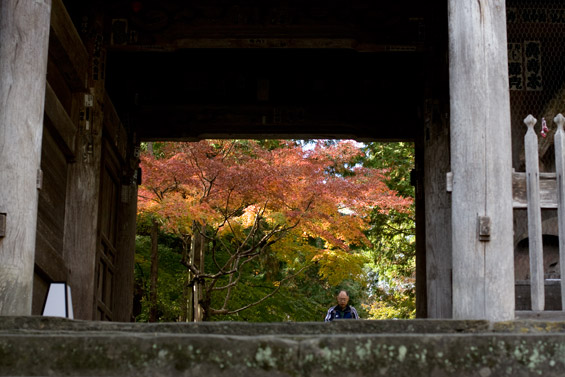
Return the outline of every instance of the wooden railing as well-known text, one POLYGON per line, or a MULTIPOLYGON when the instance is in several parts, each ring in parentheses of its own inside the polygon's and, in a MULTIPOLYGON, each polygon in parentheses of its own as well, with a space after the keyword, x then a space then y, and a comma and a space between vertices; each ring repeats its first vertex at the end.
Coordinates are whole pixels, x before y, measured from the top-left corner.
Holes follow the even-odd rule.
POLYGON ((561 299, 562 309, 565 310, 565 187, 564 183, 565 167, 565 136, 564 131, 565 117, 559 113, 553 120, 558 125, 554 137, 556 173, 539 173, 538 138, 534 130, 534 126, 537 121, 532 115, 528 115, 524 121, 528 128, 525 137, 526 173, 514 172, 513 181, 514 208, 527 208, 530 269, 531 302, 533 311, 543 311, 545 307, 545 286, 543 256, 542 221, 541 209, 557 208, 558 214, 559 257, 561 284, 561 299))

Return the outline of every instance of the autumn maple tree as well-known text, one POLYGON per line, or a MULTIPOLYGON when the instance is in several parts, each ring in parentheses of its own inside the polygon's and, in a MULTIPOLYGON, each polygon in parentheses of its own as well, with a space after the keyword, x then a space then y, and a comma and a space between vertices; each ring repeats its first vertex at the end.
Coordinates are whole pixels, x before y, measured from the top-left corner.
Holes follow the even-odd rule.
POLYGON ((308 149, 293 141, 279 141, 272 143, 249 140, 205 140, 192 143, 164 143, 157 153, 144 152, 141 157, 143 183, 139 191, 139 214, 157 221, 163 231, 177 236, 183 240, 182 263, 189 272, 186 287, 192 294, 194 320, 207 319, 213 315, 233 314, 257 304, 277 293, 283 284, 315 264, 321 277, 334 286, 348 278, 362 275, 363 255, 354 252, 355 248, 371 244, 365 234, 372 210, 404 212, 410 205, 410 199, 401 198, 384 183, 382 171, 351 164, 362 152, 354 143, 345 141, 333 143, 312 142, 308 149), (272 290, 260 299, 235 307, 231 304, 232 293, 246 271, 245 266, 268 253, 286 266, 287 275, 272 282, 272 290), (211 264, 204 264, 204 255, 211 260, 211 264))

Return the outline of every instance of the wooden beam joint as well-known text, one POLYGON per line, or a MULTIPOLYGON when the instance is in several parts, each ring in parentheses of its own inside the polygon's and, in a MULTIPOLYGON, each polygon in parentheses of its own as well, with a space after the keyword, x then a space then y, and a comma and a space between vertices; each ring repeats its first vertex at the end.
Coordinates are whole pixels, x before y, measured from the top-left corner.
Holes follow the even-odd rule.
POLYGON ((5 213, 0 213, 0 238, 2 238, 6 236, 6 224, 7 214, 5 213))
POLYGON ((491 221, 490 217, 486 216, 479 216, 479 240, 483 242, 487 242, 490 241, 491 231, 491 221))

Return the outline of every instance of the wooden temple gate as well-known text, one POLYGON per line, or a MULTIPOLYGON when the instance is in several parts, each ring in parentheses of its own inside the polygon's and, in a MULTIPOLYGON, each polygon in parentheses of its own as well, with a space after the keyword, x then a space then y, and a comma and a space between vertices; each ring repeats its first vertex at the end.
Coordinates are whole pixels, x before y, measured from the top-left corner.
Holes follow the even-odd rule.
POLYGON ((81 3, 59 0, 22 1, 0 0, 0 315, 37 315, 49 282, 66 280, 72 287, 76 318, 129 321, 131 317, 137 178, 137 146, 140 140, 170 139, 193 140, 208 137, 351 137, 360 140, 415 140, 417 148, 417 303, 419 317, 504 320, 515 317, 512 176, 512 148, 505 1, 447 1, 447 6, 431 1, 406 1, 376 5, 369 1, 356 2, 345 11, 336 3, 284 3, 270 10, 250 0, 227 10, 203 4, 190 9, 172 0, 161 6, 152 1, 86 1, 81 3), (305 91, 321 97, 296 104, 290 100, 305 91), (283 72, 294 64, 303 74, 294 80, 283 72), (231 70, 237 73, 221 82, 208 76, 231 70), (205 103, 207 98, 219 99, 218 93, 232 102, 205 103), (288 92, 275 92, 275 87, 294 82, 288 92), (255 64, 257 72, 247 73, 245 67, 255 64), (270 55, 251 51, 275 52, 270 55))

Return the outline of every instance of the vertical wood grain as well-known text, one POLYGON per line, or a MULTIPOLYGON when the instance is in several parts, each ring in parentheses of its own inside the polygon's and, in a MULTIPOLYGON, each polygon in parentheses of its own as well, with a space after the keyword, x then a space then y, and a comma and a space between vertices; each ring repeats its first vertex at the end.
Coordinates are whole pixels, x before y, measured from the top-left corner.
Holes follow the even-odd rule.
POLYGON ((561 285, 561 299, 563 311, 565 309, 565 181, 565 138, 564 131, 565 117, 561 114, 559 114, 553 119, 557 125, 557 129, 554 138, 556 165, 556 169, 558 208, 559 252, 561 285))
MULTIPOLYGON (((451 215, 451 198, 446 189, 446 173, 450 170, 449 149, 449 131, 445 119, 432 119, 426 127, 424 170, 424 182, 426 202, 426 251, 428 314, 428 318, 452 318, 452 284, 451 280, 452 268, 451 215)), ((439 111, 431 111, 431 113, 442 113, 439 111)))
MULTIPOLYGON (((95 78, 93 72, 93 61, 100 53, 100 39, 102 27, 101 15, 92 17, 90 24, 92 29, 89 34, 90 38, 85 43, 90 59, 88 84, 89 94, 93 96, 94 102, 92 107, 86 108, 84 100, 85 93, 77 93, 75 102, 80 108, 81 117, 77 139, 77 157, 76 163, 69 165, 65 225, 64 258, 69 264, 70 273, 69 282, 73 291, 73 297, 74 315, 76 319, 92 319, 96 317, 95 293, 96 253, 99 237, 98 229, 100 188, 104 97, 104 81, 99 77, 95 78)), ((96 15, 96 9, 91 14, 96 15)))
POLYGON ((118 272, 116 279, 114 296, 114 316, 113 320, 121 322, 128 322, 132 320, 133 310, 133 297, 135 254, 136 218, 137 210, 137 193, 138 191, 136 182, 131 182, 128 186, 122 187, 123 192, 118 215, 118 239, 117 246, 118 252, 116 264, 116 269, 118 272))
POLYGON ((453 176, 452 209, 453 265, 453 316, 457 319, 509 320, 514 318, 514 290, 512 226, 512 178, 509 92, 508 81, 505 0, 482 1, 449 0, 448 5, 451 127, 451 164, 453 176), (478 235, 478 219, 483 216, 490 217, 492 227, 489 241, 480 241, 478 235))
POLYGON ((0 315, 30 315, 32 308, 32 292, 38 204, 37 178, 40 167, 46 76, 49 29, 51 6, 51 0, 34 1, 0 0, 0 213, 6 213, 6 231, 5 237, 0 238, 0 315))
POLYGON ((538 139, 533 128, 537 121, 531 114, 524 121, 528 128, 524 138, 526 163, 527 209, 530 270, 531 298, 532 310, 537 311, 543 311, 545 304, 544 279, 543 258, 543 249, 541 215, 539 173, 538 144, 538 139))

